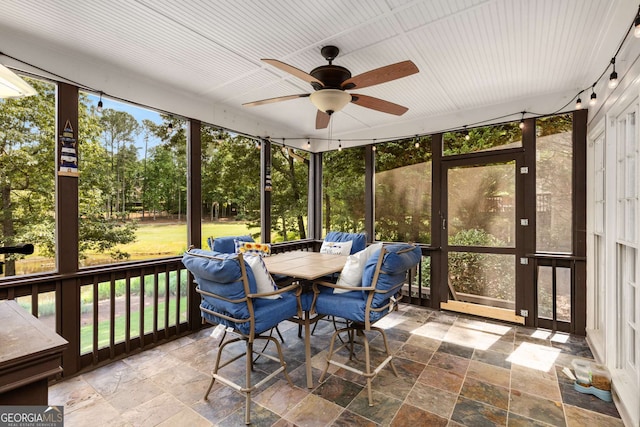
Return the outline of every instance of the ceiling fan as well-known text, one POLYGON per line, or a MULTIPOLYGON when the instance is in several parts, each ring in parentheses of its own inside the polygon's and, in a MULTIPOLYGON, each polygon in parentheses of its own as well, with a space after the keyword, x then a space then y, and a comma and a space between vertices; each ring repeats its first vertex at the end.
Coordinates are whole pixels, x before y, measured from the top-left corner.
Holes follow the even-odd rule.
POLYGON ((350 102, 363 107, 395 115, 403 115, 409 108, 384 100, 366 95, 349 93, 345 90, 364 88, 398 79, 417 73, 418 69, 412 61, 408 60, 378 68, 352 77, 351 72, 344 67, 331 64, 338 55, 340 50, 334 46, 324 46, 321 50, 321 55, 330 63, 315 68, 309 73, 275 59, 262 59, 262 61, 290 74, 311 84, 315 92, 293 95, 288 95, 260 100, 243 104, 248 107, 305 97, 310 97, 311 102, 317 107, 316 124, 316 129, 322 129, 328 126, 331 115, 340 110, 350 102))

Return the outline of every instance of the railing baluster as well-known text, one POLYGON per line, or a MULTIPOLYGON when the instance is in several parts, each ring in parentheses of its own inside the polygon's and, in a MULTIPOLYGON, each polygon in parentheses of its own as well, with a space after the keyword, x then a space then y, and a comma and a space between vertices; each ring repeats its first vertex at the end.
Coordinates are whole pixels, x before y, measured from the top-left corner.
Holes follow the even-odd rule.
POLYGON ((99 311, 98 313, 99 305, 99 282, 94 275, 93 281, 93 326, 93 363, 96 364, 98 363, 98 352, 99 344, 98 340, 99 334, 99 311))
POLYGON ((31 288, 31 307, 32 315, 37 318, 39 317, 39 312, 38 308, 39 300, 38 284, 34 284, 31 288))
POLYGON ((170 284, 169 265, 167 264, 165 268, 165 303, 164 322, 164 326, 165 338, 169 338, 169 325, 170 291, 170 284))
POLYGON ((130 351, 130 345, 131 313, 131 290, 130 275, 130 271, 127 270, 125 280, 125 304, 126 310, 125 317, 125 348, 127 353, 131 352, 130 351))
POLYGON ((158 341, 158 323, 157 319, 158 317, 158 287, 159 289, 158 282, 158 269, 157 265, 154 269, 154 288, 153 311, 153 341, 156 342, 158 341))
POLYGON ((176 271, 176 318, 175 316, 176 333, 180 332, 180 316, 181 286, 181 270, 178 264, 176 271))
POLYGON ((109 349, 110 357, 113 358, 115 357, 115 298, 115 274, 111 272, 110 285, 110 314, 109 323, 110 327, 109 336, 109 349))

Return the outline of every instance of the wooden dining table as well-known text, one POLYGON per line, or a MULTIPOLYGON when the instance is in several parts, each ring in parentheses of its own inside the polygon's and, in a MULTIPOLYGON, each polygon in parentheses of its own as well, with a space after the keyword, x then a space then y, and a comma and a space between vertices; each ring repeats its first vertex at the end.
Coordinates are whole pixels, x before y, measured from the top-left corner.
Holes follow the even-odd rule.
MULTIPOLYGON (((340 255, 324 254, 316 252, 306 251, 291 251, 270 256, 263 259, 270 274, 284 275, 292 278, 308 282, 342 271, 348 256, 340 255)), ((304 327, 305 357, 307 384, 307 388, 313 388, 313 383, 311 361, 311 347, 310 343, 311 331, 311 324, 316 323, 322 316, 315 315, 312 319, 310 311, 304 311, 302 319, 292 319, 304 327)))

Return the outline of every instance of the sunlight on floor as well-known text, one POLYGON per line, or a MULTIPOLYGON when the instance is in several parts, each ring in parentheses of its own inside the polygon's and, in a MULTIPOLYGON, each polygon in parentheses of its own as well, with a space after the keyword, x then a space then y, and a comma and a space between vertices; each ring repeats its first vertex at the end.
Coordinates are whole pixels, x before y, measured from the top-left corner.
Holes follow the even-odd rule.
POLYGON ((391 314, 376 322, 375 326, 384 329, 391 329, 407 321, 408 320, 400 315, 396 315, 391 314))
POLYGON ((506 360, 512 363, 533 369, 545 372, 548 372, 553 369, 556 360, 560 354, 561 350, 554 348, 531 343, 522 342, 506 360))

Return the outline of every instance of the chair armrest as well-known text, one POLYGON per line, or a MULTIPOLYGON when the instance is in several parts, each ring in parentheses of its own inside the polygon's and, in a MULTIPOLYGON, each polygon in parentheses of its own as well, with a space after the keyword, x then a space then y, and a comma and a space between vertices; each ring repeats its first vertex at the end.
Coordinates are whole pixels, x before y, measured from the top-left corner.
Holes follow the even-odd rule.
MULTIPOLYGON (((314 293, 317 289, 317 285, 338 289, 356 290, 356 288, 349 286, 338 285, 338 284, 332 282, 324 281, 315 281, 314 280, 313 285, 314 293)), ((361 288, 357 288, 357 290, 361 290, 361 288)))
POLYGON ((298 289, 301 285, 299 283, 295 283, 288 286, 269 292, 264 293, 246 294, 247 298, 253 299, 263 297, 277 295, 298 289))

